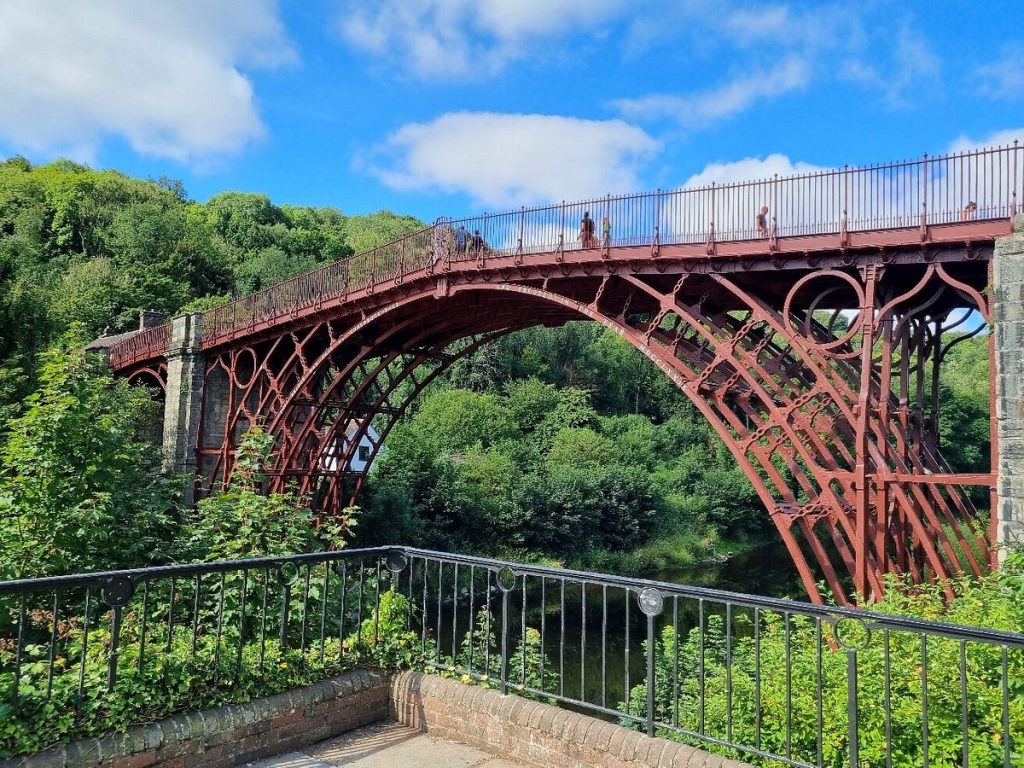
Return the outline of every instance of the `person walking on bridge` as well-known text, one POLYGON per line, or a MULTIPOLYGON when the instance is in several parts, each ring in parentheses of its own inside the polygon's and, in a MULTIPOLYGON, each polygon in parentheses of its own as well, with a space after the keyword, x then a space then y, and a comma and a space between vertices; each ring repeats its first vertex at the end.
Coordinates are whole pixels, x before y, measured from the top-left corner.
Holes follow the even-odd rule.
POLYGON ((464 225, 460 225, 458 229, 455 233, 455 250, 457 254, 465 253, 468 240, 468 233, 464 225))
POLYGON ((594 220, 590 218, 589 211, 585 211, 582 219, 580 223, 580 228, 579 239, 584 249, 592 248, 596 245, 594 236, 595 228, 594 220))
POLYGON ((767 225, 767 214, 769 210, 767 206, 762 206, 755 218, 755 226, 758 237, 766 237, 769 233, 767 225))

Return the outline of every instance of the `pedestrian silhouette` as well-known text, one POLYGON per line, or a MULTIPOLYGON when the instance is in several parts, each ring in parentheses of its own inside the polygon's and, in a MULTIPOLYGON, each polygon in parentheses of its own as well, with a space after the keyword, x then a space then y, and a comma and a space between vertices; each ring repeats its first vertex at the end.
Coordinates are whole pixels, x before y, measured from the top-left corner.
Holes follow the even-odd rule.
POLYGON ((581 246, 585 249, 595 247, 595 240, 594 236, 595 226, 594 220, 590 218, 588 211, 584 213, 580 223, 580 229, 578 238, 581 242, 581 246))
POLYGON ((762 206, 755 217, 755 226, 758 236, 765 237, 769 235, 767 224, 767 214, 769 210, 767 206, 762 206))
POLYGON ((960 220, 963 221, 969 220, 974 218, 977 210, 977 205, 975 201, 969 201, 967 205, 962 210, 960 216, 960 220))

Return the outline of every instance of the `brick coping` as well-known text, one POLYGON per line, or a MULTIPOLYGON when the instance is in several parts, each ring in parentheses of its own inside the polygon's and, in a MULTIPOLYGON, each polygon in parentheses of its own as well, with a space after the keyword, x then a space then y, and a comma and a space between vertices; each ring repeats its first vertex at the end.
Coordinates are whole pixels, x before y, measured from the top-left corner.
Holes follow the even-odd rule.
POLYGON ((420 672, 385 673, 367 670, 355 670, 315 684, 244 703, 185 713, 102 737, 82 739, 35 754, 0 761, 0 768, 95 768, 207 768, 244 763, 301 748, 360 727, 387 719, 539 768, 749 768, 746 764, 720 757, 690 746, 645 734, 603 720, 479 686, 420 672))

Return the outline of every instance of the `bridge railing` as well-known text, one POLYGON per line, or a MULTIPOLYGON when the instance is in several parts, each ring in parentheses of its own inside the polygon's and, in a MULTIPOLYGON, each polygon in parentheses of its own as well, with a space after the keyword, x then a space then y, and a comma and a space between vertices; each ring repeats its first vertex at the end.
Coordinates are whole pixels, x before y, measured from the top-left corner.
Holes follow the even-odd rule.
POLYGON ((170 342, 170 325, 166 323, 151 327, 112 346, 110 350, 109 363, 115 370, 133 364, 138 361, 147 360, 166 353, 170 342))
POLYGON ((758 758, 794 766, 879 765, 1019 765, 1024 734, 1024 635, 673 584, 399 547, 381 548, 0 582, 0 707, 6 726, 0 733, 0 758, 20 734, 46 732, 51 740, 93 728, 111 711, 122 721, 199 708, 240 692, 264 694, 311 682, 361 663, 422 667, 521 695, 539 698, 742 759, 758 758))
MULTIPOLYGON (((517 256, 592 248, 697 244, 910 227, 923 227, 960 221, 1005 218, 1016 213, 1021 199, 1024 157, 1017 141, 1010 145, 892 163, 816 171, 796 175, 639 194, 610 196, 456 219, 448 219, 368 251, 316 269, 204 313, 204 345, 216 345, 250 329, 286 320, 289 315, 348 297, 352 292, 382 288, 430 269, 443 269, 452 262, 483 261, 490 255, 517 256), (592 240, 580 234, 584 212, 594 221, 592 240), (461 225, 467 232, 466 247, 458 247, 456 233, 461 225), (763 206, 767 210, 762 221, 757 218, 763 206)), ((130 360, 163 352, 156 335, 134 342, 131 353, 118 351, 113 357, 130 360)))

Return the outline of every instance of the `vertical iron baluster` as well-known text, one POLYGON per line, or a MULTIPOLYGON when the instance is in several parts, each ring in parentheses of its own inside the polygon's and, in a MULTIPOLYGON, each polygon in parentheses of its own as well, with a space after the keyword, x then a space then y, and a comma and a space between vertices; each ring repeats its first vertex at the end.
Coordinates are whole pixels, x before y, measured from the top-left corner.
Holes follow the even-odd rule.
POLYGON ((922 696, 922 756, 925 768, 929 765, 929 739, 928 716, 928 669, 927 636, 921 632, 920 637, 922 672, 921 670, 922 696))
POLYGON ((857 651, 850 648, 847 652, 847 685, 848 689, 847 704, 849 743, 849 762, 850 768, 859 768, 859 733, 858 710, 858 674, 857 651))
POLYGON ((646 655, 647 659, 646 702, 646 714, 647 736, 654 737, 655 679, 655 640, 654 615, 649 612, 646 616, 647 622, 647 642, 646 655))
POLYGON ((376 565, 375 609, 374 612, 374 646, 379 642, 379 631, 381 583, 381 558, 378 557, 376 565))
POLYGON ((541 575, 540 579, 541 583, 541 604, 540 627, 540 690, 546 690, 545 683, 545 656, 546 650, 545 641, 546 619, 546 577, 541 575))
POLYGON ((491 636, 491 613, 490 609, 491 595, 491 570, 489 567, 486 571, 485 607, 486 609, 486 625, 484 646, 485 660, 484 658, 485 669, 484 674, 487 679, 491 673, 490 658, 491 636))
POLYGON ((469 637, 468 650, 468 670, 471 675, 474 670, 474 640, 475 618, 475 566, 470 565, 469 586, 468 636, 469 637))
POLYGON ((108 658, 108 672, 107 689, 108 693, 113 691, 116 684, 118 667, 121 626, 122 622, 122 606, 116 604, 112 610, 112 617, 110 641, 110 648, 108 658))
POLYGON ((630 625, 631 621, 630 610, 631 606, 630 593, 629 588, 624 588, 625 608, 625 634, 624 657, 624 696, 626 707, 626 715, 630 714, 631 692, 630 659, 631 631, 630 625))
POLYGON ((347 562, 343 560, 341 563, 341 574, 339 618, 339 662, 343 661, 345 652, 344 646, 345 636, 345 619, 347 608, 347 562))
POLYGON ((815 617, 816 658, 815 670, 816 680, 816 728, 817 765, 823 765, 823 692, 822 669, 822 621, 820 617, 815 617))
MULTIPOLYGON (((60 599, 60 591, 55 589, 54 594, 52 617, 52 625, 49 649, 48 650, 48 665, 47 678, 46 699, 49 700, 52 694, 53 669, 58 638, 58 630, 60 599)), ((140 666, 141 664, 142 653, 140 650, 140 666)), ((142 625, 144 630, 145 624, 142 625)))
POLYGON ((784 646, 785 668, 785 700, 786 705, 785 722, 785 733, 786 755, 788 759, 792 759, 792 661, 791 638, 791 615, 787 610, 784 614, 784 646))
POLYGON ((15 653, 15 663, 13 677, 12 695, 13 705, 18 706, 21 669, 21 661, 24 643, 24 638, 26 618, 26 595, 22 592, 19 603, 18 632, 15 653))
POLYGON ((264 668, 266 641, 266 623, 268 611, 269 585, 269 569, 265 568, 263 571, 263 587, 262 604, 260 624, 260 637, 259 668, 262 676, 264 668))
POLYGON ((359 576, 357 602, 356 635, 356 648, 357 654, 361 652, 363 641, 362 613, 364 594, 365 564, 363 560, 360 560, 359 567, 359 576))
POLYGON ((323 668, 325 664, 326 638, 326 620, 328 596, 330 585, 331 562, 324 562, 324 580, 322 589, 320 631, 320 650, 319 659, 320 667, 323 668))
POLYGON ((225 575, 222 571, 220 575, 220 583, 218 607, 216 635, 215 654, 214 658, 215 680, 219 680, 220 672, 219 664, 222 635, 224 605, 225 599, 225 575))
POLYGON ((407 598, 409 609, 407 616, 406 629, 411 632, 413 628, 414 606, 413 594, 414 580, 414 562, 412 558, 409 558, 408 579, 408 589, 407 598))
POLYGON ((526 574, 524 573, 522 579, 521 602, 521 653, 522 659, 521 682, 522 686, 526 687, 527 656, 526 651, 526 594, 527 590, 526 581, 526 574))
POLYGON ((732 742, 733 724, 733 706, 732 643, 732 602, 726 602, 726 615, 725 619, 726 625, 726 643, 725 647, 726 655, 726 727, 727 741, 732 742))
POLYGON ((760 657, 761 647, 761 629, 760 608, 754 607, 754 651, 755 655, 754 666, 754 678, 755 688, 754 692, 755 738, 755 748, 761 750, 761 661, 760 657))
POLYGON ((452 622, 452 667, 458 667, 457 656, 457 623, 458 601, 458 582, 459 564, 455 562, 453 572, 453 599, 452 622))
POLYGON ((508 614, 509 595, 511 591, 502 587, 502 612, 500 674, 500 690, 504 696, 508 691, 507 682, 508 644, 509 629, 508 614))
POLYGON ((679 637, 678 614, 678 595, 673 596, 673 617, 672 621, 673 633, 673 711, 672 722, 674 726, 679 727, 679 637))
POLYGON ((704 641, 705 631, 704 598, 698 598, 698 684, 699 709, 698 722, 698 733, 703 735, 705 726, 705 654, 704 641))
POLYGON ((564 696, 564 685, 565 671, 564 667, 565 645, 565 580, 563 577, 560 581, 560 625, 559 648, 559 696, 564 696))
POLYGON ((1011 764, 1011 746, 1012 737, 1010 729, 1009 706, 1008 663, 1008 650, 1006 646, 1002 646, 1001 663, 1002 715, 1004 754, 1004 768, 1008 768, 1011 764))
POLYGON ((580 678, 580 701, 586 701, 586 641, 587 608, 586 593, 586 583, 581 581, 581 612, 582 616, 581 625, 581 639, 580 678))
POLYGON ((441 638, 442 616, 443 573, 443 561, 439 559, 438 564, 437 608, 436 631, 436 641, 435 662, 439 664, 441 660, 441 638))
POLYGON ((892 735, 891 731, 892 725, 891 702, 891 657, 889 629, 885 628, 883 633, 884 689, 884 723, 886 750, 886 768, 892 768, 892 757, 891 753, 892 735))
POLYGON ((176 585, 176 579, 172 576, 170 582, 170 587, 167 635, 163 668, 163 683, 166 688, 169 678, 169 661, 171 653, 174 623, 174 616, 176 585))
POLYGON ((290 582, 283 585, 282 594, 281 620, 279 630, 279 645, 282 652, 286 649, 288 639, 287 637, 289 622, 291 586, 290 582))
POLYGON ((602 620, 601 643, 601 685, 602 707, 607 707, 607 649, 608 617, 607 584, 602 584, 602 620))
POLYGON ((420 651, 422 660, 426 660, 426 644, 428 617, 427 609, 428 597, 428 561, 424 558, 422 562, 423 567, 422 592, 421 627, 421 647, 420 651))
POLYGON ((86 588, 83 621, 83 631, 82 646, 76 704, 76 721, 81 714, 82 706, 89 633, 90 622, 89 617, 91 606, 91 600, 92 586, 86 588))
POLYGON ((969 768, 969 734, 966 669, 966 644, 964 640, 960 640, 959 647, 960 654, 959 659, 959 669, 960 691, 962 748, 962 760, 963 768, 969 768))
POLYGON ((144 667, 144 661, 146 645, 147 622, 148 606, 148 581, 143 581, 143 598, 141 610, 141 617, 139 641, 138 670, 141 677, 144 667))
POLYGON ((311 579, 311 572, 312 564, 307 562, 305 570, 306 571, 303 584, 302 611, 300 634, 300 660, 304 660, 307 629, 307 624, 309 608, 309 591, 311 579))
POLYGON ((238 643, 236 649, 235 670, 236 678, 240 677, 242 668, 242 655, 246 631, 246 614, 248 591, 248 568, 242 570, 242 582, 240 604, 239 627, 239 632, 238 643))
POLYGON ((194 581, 193 614, 191 632, 191 660, 194 664, 196 654, 199 616, 200 584, 200 576, 196 574, 194 581))

